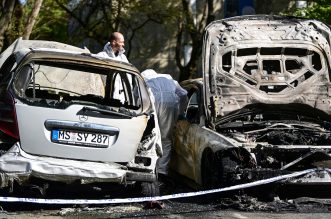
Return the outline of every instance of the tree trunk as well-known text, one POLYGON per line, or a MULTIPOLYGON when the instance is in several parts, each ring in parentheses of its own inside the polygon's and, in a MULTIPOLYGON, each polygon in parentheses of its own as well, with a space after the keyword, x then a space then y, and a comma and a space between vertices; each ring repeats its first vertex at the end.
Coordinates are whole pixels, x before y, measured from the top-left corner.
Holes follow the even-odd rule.
POLYGON ((176 52, 176 64, 180 71, 179 82, 189 79, 196 75, 197 75, 199 57, 201 56, 203 39, 203 33, 204 29, 208 23, 212 22, 215 18, 214 11, 214 0, 207 0, 200 2, 203 7, 201 7, 202 13, 202 17, 194 22, 194 18, 190 6, 190 0, 182 0, 183 13, 183 17, 182 21, 179 21, 179 26, 177 35, 176 52), (189 62, 182 64, 182 59, 183 53, 181 52, 183 45, 188 42, 182 42, 187 40, 182 36, 187 36, 189 42, 192 46, 191 56, 189 62))
POLYGON ((34 4, 34 6, 27 22, 26 27, 23 34, 22 38, 28 40, 30 36, 34 25, 36 21, 36 19, 39 13, 40 9, 42 5, 43 0, 36 0, 34 4))
POLYGON ((15 4, 15 1, 13 0, 6 0, 4 4, 4 5, 1 16, 0 21, 0 51, 2 51, 5 35, 5 33, 9 27, 13 12, 15 4))

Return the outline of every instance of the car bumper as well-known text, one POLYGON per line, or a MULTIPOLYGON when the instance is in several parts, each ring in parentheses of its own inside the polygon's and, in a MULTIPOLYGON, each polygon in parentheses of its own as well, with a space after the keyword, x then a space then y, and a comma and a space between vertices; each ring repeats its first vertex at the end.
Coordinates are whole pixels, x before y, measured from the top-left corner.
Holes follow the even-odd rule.
POLYGON ((61 159, 59 158, 37 156, 25 153, 21 148, 19 143, 16 143, 13 147, 0 157, 0 187, 8 186, 8 183, 13 181, 13 180, 22 182, 31 177, 41 178, 45 180, 69 183, 79 180, 83 184, 99 182, 112 182, 121 184, 125 184, 131 181, 155 181, 156 177, 154 173, 145 173, 128 170, 126 166, 115 163, 93 162, 78 160, 61 159))

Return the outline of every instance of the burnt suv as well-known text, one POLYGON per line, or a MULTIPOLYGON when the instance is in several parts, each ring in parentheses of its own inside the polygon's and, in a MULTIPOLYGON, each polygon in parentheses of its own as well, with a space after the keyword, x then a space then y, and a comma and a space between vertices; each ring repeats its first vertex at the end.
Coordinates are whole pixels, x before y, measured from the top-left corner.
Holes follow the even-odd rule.
POLYGON ((44 188, 42 182, 55 182, 75 185, 82 184, 103 183, 109 185, 115 184, 119 185, 140 184, 145 194, 150 196, 158 194, 158 186, 155 171, 156 160, 162 153, 160 146, 160 135, 152 102, 145 84, 137 69, 130 64, 98 57, 87 50, 55 42, 17 39, 0 57, 0 139, 1 143, 0 164, 0 182, 1 188, 11 187, 18 185, 44 188))
POLYGON ((331 29, 320 21, 265 15, 235 17, 212 22, 205 28, 203 51, 203 79, 188 80, 180 84, 188 91, 189 103, 186 112, 186 120, 181 120, 177 123, 172 161, 172 169, 201 186, 211 187, 255 180, 312 168, 316 170, 298 179, 291 179, 288 183, 312 184, 331 184, 330 158, 331 144, 331 97, 330 68, 331 60, 330 51, 331 29))

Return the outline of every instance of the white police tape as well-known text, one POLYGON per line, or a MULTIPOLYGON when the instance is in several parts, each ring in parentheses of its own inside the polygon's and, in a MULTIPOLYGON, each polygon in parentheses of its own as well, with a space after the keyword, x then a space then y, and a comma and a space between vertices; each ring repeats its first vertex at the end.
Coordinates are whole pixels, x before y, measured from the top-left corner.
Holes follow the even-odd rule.
POLYGON ((108 204, 131 203, 135 203, 149 201, 156 201, 173 199, 205 195, 206 194, 216 193, 234 190, 243 189, 256 186, 270 183, 283 180, 300 176, 307 174, 315 171, 319 169, 314 168, 313 169, 309 169, 292 173, 290 174, 282 175, 249 183, 241 184, 224 188, 214 189, 202 191, 183 193, 174 194, 161 196, 151 197, 122 198, 116 199, 97 199, 93 200, 81 199, 53 199, 31 198, 7 197, 0 197, 0 202, 22 202, 28 203, 51 204, 62 204, 60 205, 69 204, 108 204))

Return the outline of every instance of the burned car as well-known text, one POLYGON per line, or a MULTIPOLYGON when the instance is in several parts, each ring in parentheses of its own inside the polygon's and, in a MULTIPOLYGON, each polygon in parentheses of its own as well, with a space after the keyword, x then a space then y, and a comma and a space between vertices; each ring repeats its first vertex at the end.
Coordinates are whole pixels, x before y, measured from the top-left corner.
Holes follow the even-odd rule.
POLYGON ((39 182, 70 184, 74 185, 100 183, 104 185, 118 185, 139 184, 144 194, 150 196, 158 194, 159 189, 155 172, 156 159, 163 153, 160 144, 160 135, 153 105, 150 98, 150 94, 139 72, 133 65, 109 59, 102 58, 92 54, 87 50, 56 42, 18 39, 0 56, 0 78, 1 82, 0 91, 0 135, 1 145, 0 162, 1 188, 11 188, 15 185, 24 186, 45 187, 39 182))
POLYGON ((331 32, 328 26, 319 21, 285 17, 260 15, 236 17, 213 22, 206 27, 204 35, 203 56, 203 79, 194 79, 186 81, 181 84, 188 91, 189 101, 186 113, 186 120, 181 120, 177 123, 171 165, 172 169, 200 186, 207 188, 229 185, 238 182, 247 182, 308 169, 317 170, 298 179, 290 179, 287 183, 318 184, 331 182, 331 161, 330 157, 331 145, 331 98, 330 67, 331 61, 330 50, 331 32))

